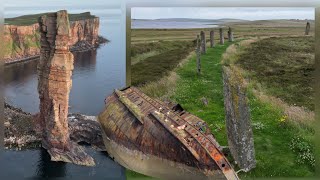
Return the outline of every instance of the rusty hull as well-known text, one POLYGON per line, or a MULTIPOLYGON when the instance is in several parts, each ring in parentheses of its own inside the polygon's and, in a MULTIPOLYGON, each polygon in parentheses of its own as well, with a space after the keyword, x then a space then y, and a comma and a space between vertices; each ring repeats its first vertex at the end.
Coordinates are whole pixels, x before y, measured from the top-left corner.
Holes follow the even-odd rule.
POLYGON ((205 179, 239 179, 228 161, 221 151, 219 145, 214 138, 205 122, 199 118, 183 110, 181 106, 152 99, 134 87, 130 87, 122 90, 117 90, 110 96, 105 99, 106 106, 103 112, 99 116, 100 123, 104 132, 104 140, 108 153, 118 162, 126 168, 154 177, 169 179, 205 179))

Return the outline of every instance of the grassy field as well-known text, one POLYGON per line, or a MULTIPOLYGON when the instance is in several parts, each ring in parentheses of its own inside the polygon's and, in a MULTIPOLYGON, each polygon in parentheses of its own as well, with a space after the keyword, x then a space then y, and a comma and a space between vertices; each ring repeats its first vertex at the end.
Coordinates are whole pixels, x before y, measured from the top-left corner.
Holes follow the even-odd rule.
POLYGON ((131 52, 133 56, 132 75, 132 84, 136 86, 138 85, 140 86, 149 82, 156 81, 169 74, 169 72, 173 70, 179 63, 183 59, 189 54, 189 52, 193 50, 194 46, 194 41, 179 41, 175 42, 165 41, 160 41, 160 42, 140 44, 138 45, 133 45, 131 52), (139 60, 136 60, 138 56, 139 60))
MULTIPOLYGON (((312 75, 314 68, 314 36, 305 37, 297 37, 304 34, 305 21, 286 20, 264 21, 246 22, 242 24, 231 24, 235 29, 235 36, 238 41, 234 43, 227 42, 224 46, 218 45, 214 48, 209 48, 207 54, 201 56, 202 72, 199 77, 196 72, 195 53, 187 54, 192 48, 185 52, 180 51, 174 47, 182 47, 184 42, 192 42, 201 30, 206 30, 206 37, 209 37, 209 29, 168 30, 146 30, 142 29, 132 30, 132 53, 136 59, 132 64, 144 67, 147 59, 151 58, 153 63, 166 59, 166 55, 160 56, 166 52, 178 52, 185 55, 179 57, 169 71, 156 78, 147 77, 155 72, 158 66, 151 70, 144 68, 133 68, 132 76, 137 79, 133 81, 149 96, 163 100, 169 100, 179 103, 188 111, 198 116, 207 122, 218 141, 223 146, 227 145, 227 137, 226 133, 222 77, 222 60, 228 57, 232 59, 232 64, 240 68, 243 75, 249 83, 248 93, 254 137, 257 167, 247 173, 242 172, 238 175, 243 179, 262 177, 312 177, 315 171, 314 148, 314 114, 313 93, 312 86, 314 79, 312 75), (158 43, 177 43, 162 52, 158 43), (244 45, 239 42, 240 39, 246 39, 255 37, 252 43, 244 45), (207 106, 202 103, 204 98, 209 102, 207 106), (293 117, 304 120, 297 123, 293 117), (146 71, 142 76, 140 71, 146 71), (278 36, 273 38, 266 38, 271 36, 278 36), (308 109, 300 108, 301 105, 308 109), (237 52, 239 46, 241 51, 237 52)), ((127 171, 127 178, 147 178, 134 172, 127 171)), ((315 27, 312 21, 311 28, 315 27)), ((311 34, 315 33, 312 28, 311 34)))
POLYGON ((313 85, 315 82, 313 74, 315 69, 314 64, 314 37, 310 36, 308 37, 292 37, 272 38, 268 38, 254 43, 242 54, 237 62, 241 67, 249 72, 251 79, 258 81, 267 92, 267 93, 282 99, 291 105, 304 106, 311 110, 314 110, 314 96, 313 85))
MULTIPOLYGON (((314 172, 312 151, 313 153, 313 146, 312 144, 314 132, 307 129, 297 127, 287 121, 283 122, 284 112, 280 109, 258 99, 250 91, 249 96, 254 136, 257 163, 257 167, 248 173, 241 173, 240 177, 244 178, 263 177, 299 177, 312 176, 314 172)), ((227 139, 225 126, 224 113, 222 76, 221 60, 222 55, 230 43, 225 44, 227 45, 217 47, 213 49, 209 49, 207 54, 201 57, 202 63, 202 73, 199 77, 196 73, 196 65, 194 56, 185 64, 177 69, 176 73, 179 77, 179 81, 176 82, 176 87, 174 92, 169 98, 175 102, 178 102, 188 111, 200 117, 208 123, 212 132, 216 137, 218 141, 221 145, 227 145, 227 139), (202 102, 201 98, 206 98, 209 103, 206 107, 202 102)))
MULTIPOLYGON (((260 21, 250 21, 243 23, 233 23, 225 24, 224 33, 225 38, 227 38, 227 26, 234 28, 234 36, 236 39, 243 38, 263 36, 277 36, 300 35, 304 35, 306 25, 307 21, 303 20, 264 20, 260 21)), ((204 30, 208 39, 209 35, 209 31, 212 30, 207 28, 202 29, 200 28, 198 29, 133 29, 131 32, 131 38, 132 44, 151 42, 163 40, 171 41, 190 40, 194 40, 197 34, 202 30, 204 30)), ((314 36, 314 21, 311 21, 311 27, 310 34, 314 36)), ((215 39, 218 40, 218 28, 213 28, 215 31, 215 39)))

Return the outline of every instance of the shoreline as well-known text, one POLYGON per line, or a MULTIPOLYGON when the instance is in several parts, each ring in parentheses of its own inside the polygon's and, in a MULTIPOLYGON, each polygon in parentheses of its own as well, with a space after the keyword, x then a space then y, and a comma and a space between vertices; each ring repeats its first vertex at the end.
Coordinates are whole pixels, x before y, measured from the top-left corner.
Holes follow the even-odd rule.
MULTIPOLYGON (((23 149, 27 149, 35 147, 41 147, 41 133, 39 128, 37 124, 37 114, 32 114, 24 111, 20 108, 15 107, 5 102, 4 107, 4 145, 5 149, 16 149, 20 150, 23 149)), ((103 143, 102 138, 100 126, 95 116, 90 116, 82 114, 76 113, 69 113, 68 116, 68 123, 70 134, 70 138, 71 142, 78 144, 79 143, 85 143, 89 145, 95 149, 99 151, 105 151, 105 147, 103 143), (83 132, 87 132, 84 135, 83 132)))
MULTIPOLYGON (((88 43, 87 41, 80 41, 70 47, 70 52, 83 52, 91 50, 95 50, 99 48, 102 45, 106 44, 110 42, 109 40, 101 36, 100 35, 96 43, 96 44, 93 45, 88 43)), ((14 64, 19 63, 25 62, 33 60, 36 60, 40 58, 40 54, 38 54, 36 55, 23 57, 21 58, 8 59, 4 59, 4 64, 5 66, 14 64)))

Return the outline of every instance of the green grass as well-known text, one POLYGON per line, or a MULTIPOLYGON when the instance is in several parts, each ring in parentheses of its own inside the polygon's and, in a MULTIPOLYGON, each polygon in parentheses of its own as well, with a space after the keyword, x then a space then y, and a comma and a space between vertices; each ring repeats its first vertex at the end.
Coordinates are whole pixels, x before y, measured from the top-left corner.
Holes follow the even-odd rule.
MULTIPOLYGON (((313 152, 312 144, 314 136, 314 132, 307 129, 301 129, 289 123, 280 123, 280 120, 283 116, 283 112, 269 104, 260 101, 253 96, 250 92, 249 97, 251 112, 251 118, 253 125, 253 129, 255 145, 255 149, 257 162, 257 167, 248 173, 241 173, 240 177, 244 178, 263 177, 299 177, 312 176, 314 173, 314 167, 306 160, 302 160, 303 153, 308 149, 313 152), (291 149, 289 145, 293 143, 298 144, 291 149), (297 137, 304 139, 300 142, 296 142, 297 137)), ((221 145, 227 145, 227 139, 225 125, 223 90, 222 77, 222 68, 220 63, 222 54, 230 43, 227 43, 226 45, 208 49, 207 55, 201 56, 202 68, 202 73, 200 77, 196 73, 195 56, 187 63, 177 71, 180 80, 177 84, 175 92, 171 99, 179 103, 188 111, 196 115, 206 121, 210 127, 212 132, 215 136, 221 145), (208 106, 204 106, 201 101, 202 96, 207 98, 209 102, 208 106)))
MULTIPOLYGON (((6 24, 15 25, 25 26, 33 24, 38 22, 37 19, 41 16, 46 14, 48 13, 40 13, 42 14, 37 14, 25 15, 17 17, 11 18, 5 18, 5 22, 6 24)), ((95 18, 96 16, 90 14, 90 12, 83 12, 85 13, 73 14, 69 14, 69 19, 70 21, 74 21, 86 19, 95 18)))
MULTIPOLYGON (((253 95, 252 90, 249 88, 248 94, 254 138, 257 167, 246 174, 242 172, 238 175, 243 179, 262 177, 312 177, 314 174, 314 165, 310 163, 313 159, 314 153, 314 130, 301 127, 287 121, 281 123, 281 120, 284 116, 284 112, 280 109, 258 99, 253 95)), ((194 56, 183 65, 176 70, 179 79, 177 83, 174 91, 170 97, 171 100, 182 105, 183 108, 199 117, 207 122, 212 132, 215 136, 220 145, 227 146, 227 138, 225 124, 225 117, 223 91, 222 72, 222 66, 221 62, 222 56, 226 49, 231 43, 227 42, 224 46, 218 45, 214 48, 209 48, 206 55, 201 55, 202 72, 199 77, 196 72, 196 61, 194 56), (204 105, 201 100, 204 96, 209 102, 208 106, 204 105)), ((130 179, 130 171, 126 176, 130 179)), ((139 177, 138 173, 133 177, 139 177)))
POLYGON ((206 54, 201 56, 201 74, 199 77, 196 72, 196 61, 195 56, 182 67, 177 70, 180 81, 178 81, 174 95, 170 99, 182 105, 183 108, 201 118, 207 122, 212 131, 216 136, 216 137, 222 145, 227 145, 227 140, 226 133, 224 124, 225 120, 224 103, 223 95, 222 70, 220 62, 220 58, 230 43, 226 43, 224 46, 218 45, 214 48, 209 48, 206 54), (204 105, 201 100, 203 97, 207 99, 209 103, 207 107, 204 105))
POLYGON ((139 54, 131 58, 131 65, 134 65, 150 57, 161 54, 157 51, 152 50, 152 51, 147 52, 145 53, 139 54))
POLYGON ((254 43, 242 54, 240 56, 237 62, 242 68, 249 72, 250 77, 262 84, 268 94, 278 97, 291 105, 304 106, 311 110, 314 110, 314 94, 313 85, 315 81, 313 74, 315 69, 314 62, 314 37, 279 37, 277 38, 269 38, 254 43))
POLYGON ((131 45, 131 57, 133 57, 154 51, 158 52, 160 53, 165 52, 170 50, 187 48, 193 45, 192 42, 193 41, 168 41, 160 40, 162 41, 144 43, 134 44, 131 45))
MULTIPOLYGON (((163 77, 169 74, 169 72, 176 68, 182 59, 186 58, 189 53, 194 47, 194 43, 191 41, 182 41, 173 43, 169 42, 158 44, 153 46, 149 48, 140 47, 137 51, 137 48, 133 48, 133 51, 141 52, 145 53, 156 49, 159 49, 162 53, 149 57, 133 65, 132 66, 132 76, 131 74, 132 81, 132 85, 141 85, 159 80, 163 77), (160 49, 157 47, 163 47, 160 49)), ((145 47, 149 47, 146 44, 145 47)))

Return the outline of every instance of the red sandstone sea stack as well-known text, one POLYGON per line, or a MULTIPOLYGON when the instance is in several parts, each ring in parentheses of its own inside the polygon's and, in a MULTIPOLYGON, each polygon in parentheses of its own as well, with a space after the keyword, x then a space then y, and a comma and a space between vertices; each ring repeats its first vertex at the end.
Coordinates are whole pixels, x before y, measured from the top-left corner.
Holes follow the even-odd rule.
POLYGON ((71 79, 74 59, 72 54, 69 49, 70 37, 70 26, 67 11, 63 10, 56 13, 45 14, 39 18, 39 25, 41 37, 40 44, 41 42, 40 59, 38 66, 38 88, 40 103, 39 125, 42 133, 42 144, 44 148, 46 148, 51 156, 51 160, 69 162, 82 165, 94 165, 94 161, 93 158, 86 154, 81 147, 76 144, 71 143, 69 135, 67 114, 68 116, 69 96, 72 84, 71 79))

